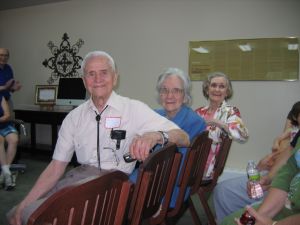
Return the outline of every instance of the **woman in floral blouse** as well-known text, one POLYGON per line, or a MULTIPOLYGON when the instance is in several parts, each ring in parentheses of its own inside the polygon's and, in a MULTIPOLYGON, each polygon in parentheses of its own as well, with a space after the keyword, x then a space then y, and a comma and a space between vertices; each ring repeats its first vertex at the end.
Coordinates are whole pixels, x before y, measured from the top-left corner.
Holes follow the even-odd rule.
POLYGON ((229 105, 226 101, 232 97, 233 92, 231 83, 227 76, 223 73, 219 72, 215 72, 208 75, 207 79, 203 83, 203 95, 208 99, 209 105, 196 109, 196 112, 206 120, 207 126, 207 130, 209 130, 209 134, 213 142, 206 166, 205 178, 208 179, 212 176, 216 155, 218 154, 220 146, 220 137, 222 130, 226 131, 232 139, 242 143, 246 141, 248 137, 248 131, 243 122, 241 118, 239 110, 237 107, 229 105))

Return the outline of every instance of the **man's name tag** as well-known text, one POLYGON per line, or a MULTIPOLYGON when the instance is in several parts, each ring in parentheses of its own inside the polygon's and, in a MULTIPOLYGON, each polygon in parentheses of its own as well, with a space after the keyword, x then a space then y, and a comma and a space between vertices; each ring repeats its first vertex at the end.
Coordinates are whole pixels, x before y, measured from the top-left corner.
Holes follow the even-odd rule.
POLYGON ((120 117, 107 117, 105 121, 105 127, 108 129, 118 128, 120 127, 121 119, 120 117))

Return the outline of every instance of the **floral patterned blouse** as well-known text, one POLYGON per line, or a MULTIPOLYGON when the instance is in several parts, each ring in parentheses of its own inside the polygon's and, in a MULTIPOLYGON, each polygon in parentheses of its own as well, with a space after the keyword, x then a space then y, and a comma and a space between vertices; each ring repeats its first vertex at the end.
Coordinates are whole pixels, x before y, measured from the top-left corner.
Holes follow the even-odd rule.
MULTIPOLYGON (((213 119, 219 120, 228 125, 229 132, 229 136, 234 140, 244 144, 248 138, 248 131, 244 123, 241 118, 240 113, 238 108, 233 106, 228 105, 224 100, 220 107, 218 108, 213 116, 213 119)), ((216 155, 218 154, 220 146, 220 136, 222 132, 220 128, 214 125, 208 125, 206 130, 209 130, 209 136, 213 141, 211 149, 206 166, 205 179, 210 178, 212 175, 215 162, 216 155)), ((195 110, 197 114, 204 118, 204 119, 208 119, 208 112, 209 106, 205 106, 199 108, 195 110)))

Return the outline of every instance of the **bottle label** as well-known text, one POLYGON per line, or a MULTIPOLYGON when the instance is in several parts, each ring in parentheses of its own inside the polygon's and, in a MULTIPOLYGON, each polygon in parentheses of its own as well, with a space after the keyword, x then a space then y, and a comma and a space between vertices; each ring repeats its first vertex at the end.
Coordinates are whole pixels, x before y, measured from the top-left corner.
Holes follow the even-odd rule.
POLYGON ((263 191, 261 185, 259 183, 251 182, 250 186, 251 185, 250 191, 251 189, 251 198, 254 199, 258 199, 262 197, 263 197, 263 191))
POLYGON ((249 174, 249 180, 252 181, 259 181, 260 179, 260 174, 258 173, 254 173, 256 174, 249 174))

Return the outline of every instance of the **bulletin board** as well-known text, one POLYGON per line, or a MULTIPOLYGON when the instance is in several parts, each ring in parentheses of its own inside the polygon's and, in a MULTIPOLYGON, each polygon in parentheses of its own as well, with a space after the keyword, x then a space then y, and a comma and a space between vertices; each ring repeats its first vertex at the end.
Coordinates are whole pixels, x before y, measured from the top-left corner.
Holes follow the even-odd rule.
POLYGON ((270 38, 248 39, 223 40, 209 41, 189 41, 189 73, 191 80, 204 80, 209 72, 220 71, 228 75, 231 80, 248 81, 281 81, 285 80, 290 81, 295 81, 299 79, 299 42, 297 37, 290 37, 286 38, 270 38))

